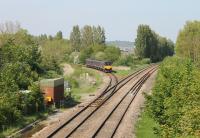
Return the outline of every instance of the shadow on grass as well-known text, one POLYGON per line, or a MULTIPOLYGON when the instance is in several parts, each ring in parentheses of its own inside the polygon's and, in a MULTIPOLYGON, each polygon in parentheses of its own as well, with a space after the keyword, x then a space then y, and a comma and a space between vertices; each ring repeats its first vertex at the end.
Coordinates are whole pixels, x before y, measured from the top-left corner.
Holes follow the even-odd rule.
POLYGON ((75 106, 80 103, 80 102, 75 99, 74 97, 69 96, 65 98, 64 107, 65 108, 70 108, 75 106))
POLYGON ((117 73, 117 71, 113 70, 112 69, 112 73, 117 73))

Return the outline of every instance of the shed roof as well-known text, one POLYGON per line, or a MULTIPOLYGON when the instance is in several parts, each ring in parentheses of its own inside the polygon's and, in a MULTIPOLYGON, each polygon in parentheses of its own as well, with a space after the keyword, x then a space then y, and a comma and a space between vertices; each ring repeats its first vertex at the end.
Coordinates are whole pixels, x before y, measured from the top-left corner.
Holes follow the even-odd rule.
POLYGON ((55 78, 53 79, 45 79, 40 81, 40 85, 44 87, 56 87, 62 85, 64 85, 64 78, 55 78))

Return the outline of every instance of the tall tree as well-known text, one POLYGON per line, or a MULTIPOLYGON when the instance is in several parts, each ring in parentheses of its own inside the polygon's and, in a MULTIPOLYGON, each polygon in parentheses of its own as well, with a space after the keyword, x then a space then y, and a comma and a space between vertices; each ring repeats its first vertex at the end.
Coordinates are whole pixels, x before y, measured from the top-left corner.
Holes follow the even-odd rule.
POLYGON ((135 40, 135 44, 136 48, 135 51, 138 57, 141 58, 146 58, 150 57, 150 47, 149 43, 151 31, 150 27, 147 25, 139 25, 137 31, 137 38, 135 40))
POLYGON ((45 34, 41 34, 39 37, 39 39, 43 41, 48 39, 47 35, 45 34))
POLYGON ((78 25, 76 25, 75 27, 74 25, 72 32, 70 34, 70 43, 74 50, 76 51, 80 51, 81 41, 81 33, 78 25))
POLYGON ((137 37, 135 40, 135 47, 136 45, 135 51, 136 55, 141 59, 142 58, 151 58, 149 59, 153 62, 156 62, 164 59, 164 57, 168 56, 172 56, 174 52, 174 45, 172 41, 167 39, 163 37, 161 37, 153 31, 152 31, 148 25, 139 25, 137 32, 137 37))
POLYGON ((0 34, 13 34, 17 32, 21 29, 20 24, 18 22, 14 23, 15 22, 7 21, 9 22, 1 23, 0 26, 0 34))
POLYGON ((156 34, 152 31, 148 25, 139 25, 137 32, 137 38, 135 40, 135 44, 136 48, 135 51, 138 57, 141 58, 148 58, 153 57, 154 59, 154 55, 157 47, 156 48, 157 42, 156 34))
POLYGON ((168 56, 172 56, 174 53, 174 44, 171 40, 164 37, 162 37, 158 36, 158 58, 159 60, 163 60, 164 58, 164 57, 168 56))
POLYGON ((87 25, 85 26, 84 27, 81 32, 82 34, 82 39, 81 37, 82 45, 83 47, 90 46, 94 44, 93 41, 93 30, 91 26, 87 25))
POLYGON ((200 31, 200 21, 190 21, 188 22, 187 22, 183 29, 180 31, 177 39, 176 46, 176 53, 178 56, 191 58, 194 61, 200 63, 200 31))
POLYGON ((53 36, 51 35, 49 35, 48 38, 50 41, 53 40, 53 36))
POLYGON ((63 39, 63 36, 62 31, 58 31, 56 34, 55 38, 59 40, 63 39))
POLYGON ((102 26, 96 26, 98 27, 93 26, 93 40, 95 44, 101 44, 99 45, 104 44, 105 44, 105 38, 106 40, 105 36, 105 32, 104 28, 100 27, 102 26))

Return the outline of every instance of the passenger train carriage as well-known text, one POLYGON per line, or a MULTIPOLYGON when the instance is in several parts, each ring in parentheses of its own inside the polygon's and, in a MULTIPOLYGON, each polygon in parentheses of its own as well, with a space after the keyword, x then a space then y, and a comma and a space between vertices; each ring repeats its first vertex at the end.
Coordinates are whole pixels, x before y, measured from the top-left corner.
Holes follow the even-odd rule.
POLYGON ((112 72, 112 62, 108 61, 100 61, 96 60, 86 59, 86 66, 92 68, 93 68, 106 72, 112 72))

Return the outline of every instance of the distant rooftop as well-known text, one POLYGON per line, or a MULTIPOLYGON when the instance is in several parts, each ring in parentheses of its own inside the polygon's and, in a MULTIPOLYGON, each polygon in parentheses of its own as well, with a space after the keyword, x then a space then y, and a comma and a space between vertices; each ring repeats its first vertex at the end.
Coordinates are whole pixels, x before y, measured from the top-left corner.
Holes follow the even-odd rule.
POLYGON ((115 40, 117 41, 110 41, 106 42, 106 44, 115 46, 120 48, 120 50, 127 51, 128 50, 129 51, 133 49, 134 47, 134 43, 129 41, 121 41, 115 40))

